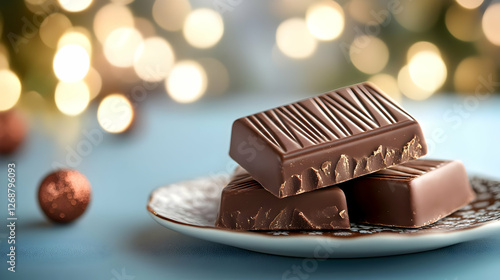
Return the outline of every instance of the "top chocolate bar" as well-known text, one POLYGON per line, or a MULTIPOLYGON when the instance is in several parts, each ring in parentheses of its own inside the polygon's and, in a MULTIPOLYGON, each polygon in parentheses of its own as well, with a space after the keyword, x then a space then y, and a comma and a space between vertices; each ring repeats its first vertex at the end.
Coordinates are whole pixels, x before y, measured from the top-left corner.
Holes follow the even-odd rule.
POLYGON ((427 150, 423 134, 416 120, 395 103, 379 89, 369 83, 362 83, 336 90, 314 97, 238 119, 233 123, 230 150, 230 156, 251 174, 253 178, 274 195, 281 198, 310 191, 345 181, 423 156, 427 150))

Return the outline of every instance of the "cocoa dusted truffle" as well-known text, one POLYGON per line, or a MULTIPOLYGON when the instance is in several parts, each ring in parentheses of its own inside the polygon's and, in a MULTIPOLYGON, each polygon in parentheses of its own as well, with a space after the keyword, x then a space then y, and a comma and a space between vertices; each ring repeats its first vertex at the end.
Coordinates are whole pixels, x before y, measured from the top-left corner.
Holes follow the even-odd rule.
POLYGON ((47 217, 51 220, 58 223, 69 223, 73 221, 83 214, 89 204, 91 197, 91 185, 85 176, 76 170, 58 170, 48 175, 42 182, 39 189, 38 196, 39 203, 41 208, 47 217))
POLYGON ((21 144, 24 140, 26 135, 27 127, 25 120, 20 113, 16 110, 11 110, 7 111, 0 111, 0 154, 8 155, 16 151, 21 144))

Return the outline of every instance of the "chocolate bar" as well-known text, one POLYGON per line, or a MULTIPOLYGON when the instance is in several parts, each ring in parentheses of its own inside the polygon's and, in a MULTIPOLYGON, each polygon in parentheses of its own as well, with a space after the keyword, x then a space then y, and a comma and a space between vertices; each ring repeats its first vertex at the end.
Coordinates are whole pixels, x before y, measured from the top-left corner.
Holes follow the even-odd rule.
POLYGON ((230 150, 230 156, 252 175, 263 187, 276 196, 281 198, 299 194, 339 183, 423 156, 427 151, 426 143, 419 125, 416 120, 370 83, 361 83, 326 93, 321 95, 238 119, 233 123, 230 150))
POLYGON ((339 187, 330 187, 301 195, 280 199, 268 192, 243 169, 237 168, 229 184, 223 189, 219 213, 217 218, 216 225, 218 227, 240 230, 319 230, 346 229, 350 228, 345 195, 339 187))
POLYGON ((465 206, 475 198, 475 194, 471 187, 463 164, 459 161, 421 160, 414 160, 398 166, 394 166, 363 177, 357 178, 339 185, 345 193, 347 199, 350 218, 351 222, 397 227, 414 228, 431 224, 465 206))

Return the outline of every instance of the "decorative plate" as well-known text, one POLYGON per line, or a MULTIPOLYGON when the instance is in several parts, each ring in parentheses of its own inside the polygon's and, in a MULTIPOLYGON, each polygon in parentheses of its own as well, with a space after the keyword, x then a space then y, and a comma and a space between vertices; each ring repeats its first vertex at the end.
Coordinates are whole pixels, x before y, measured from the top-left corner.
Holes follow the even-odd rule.
POLYGON ((158 188, 152 192, 147 208, 154 220, 172 230, 197 238, 263 253, 297 257, 328 258, 350 258, 384 256, 420 252, 444 247, 500 233, 500 182, 477 177, 471 178, 471 184, 477 195, 477 200, 451 215, 431 225, 416 229, 405 229, 356 224, 351 224, 351 229, 331 231, 276 231, 256 232, 238 231, 216 228, 214 225, 218 210, 221 191, 230 179, 228 174, 219 175, 181 182, 158 188))

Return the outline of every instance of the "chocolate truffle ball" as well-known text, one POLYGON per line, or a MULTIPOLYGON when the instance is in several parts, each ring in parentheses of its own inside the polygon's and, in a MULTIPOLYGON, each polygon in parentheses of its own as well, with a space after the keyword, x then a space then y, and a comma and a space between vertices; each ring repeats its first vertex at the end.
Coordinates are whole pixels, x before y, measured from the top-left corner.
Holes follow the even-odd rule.
POLYGON ((27 129, 25 120, 17 110, 13 110, 6 111, 0 111, 0 153, 5 155, 13 153, 21 144, 25 138, 27 129))
POLYGON ((47 217, 51 220, 58 223, 69 223, 73 221, 83 214, 89 204, 91 197, 91 187, 89 182, 85 176, 76 170, 58 170, 48 175, 42 182, 39 189, 38 196, 39 203, 41 208, 47 217))

